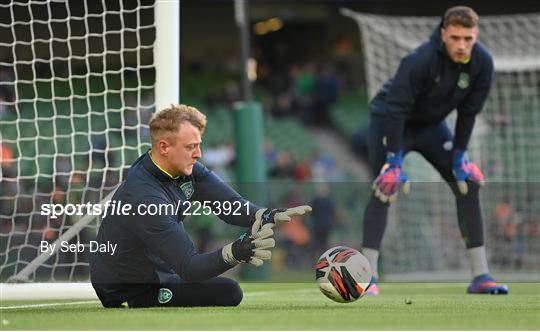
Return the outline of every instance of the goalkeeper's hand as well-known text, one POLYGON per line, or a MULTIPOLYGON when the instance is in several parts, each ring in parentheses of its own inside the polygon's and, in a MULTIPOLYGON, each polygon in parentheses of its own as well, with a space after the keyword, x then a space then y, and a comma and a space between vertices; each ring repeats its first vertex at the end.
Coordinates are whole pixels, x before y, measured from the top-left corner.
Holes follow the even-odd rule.
POLYGON ((222 255, 226 263, 232 266, 236 265, 242 262, 248 263, 257 266, 263 265, 263 260, 269 260, 271 257, 271 252, 269 249, 275 247, 274 233, 271 228, 265 228, 260 231, 252 234, 250 228, 236 240, 234 242, 227 245, 222 248, 222 255))
POLYGON ((465 151, 463 150, 455 149, 453 152, 453 172, 456 179, 459 192, 465 196, 468 192, 468 188, 467 181, 470 181, 476 183, 481 186, 485 185, 484 184, 484 175, 475 163, 468 161, 465 157, 465 151))
POLYGON ((255 217, 255 221, 252 226, 251 230, 253 234, 265 228, 272 228, 275 226, 292 220, 292 217, 304 215, 306 213, 312 210, 311 206, 305 205, 286 209, 282 208, 276 209, 260 209, 256 212, 255 217))
POLYGON ((375 196, 380 199, 384 203, 392 203, 396 201, 399 189, 401 187, 403 192, 407 194, 410 190, 410 185, 408 181, 408 178, 402 169, 401 162, 402 164, 402 152, 398 151, 397 153, 389 152, 387 154, 386 161, 377 177, 374 181, 372 187, 375 196))

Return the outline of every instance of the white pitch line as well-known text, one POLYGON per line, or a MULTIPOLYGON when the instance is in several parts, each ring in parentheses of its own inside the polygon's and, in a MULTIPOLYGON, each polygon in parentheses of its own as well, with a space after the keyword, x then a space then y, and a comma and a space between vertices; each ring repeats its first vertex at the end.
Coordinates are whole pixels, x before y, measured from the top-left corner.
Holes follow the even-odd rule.
MULTIPOLYGON (((98 301, 76 301, 74 302, 62 302, 50 303, 34 304, 22 305, 6 306, 0 307, 0 310, 15 309, 25 309, 38 308, 60 306, 76 305, 89 304, 94 304, 101 303, 98 301)), ((307 293, 312 291, 312 289, 301 289, 297 290, 292 290, 270 291, 246 292, 248 293, 243 294, 248 297, 255 296, 262 296, 273 295, 285 292, 290 293, 298 294, 299 293, 307 293)))
POLYGON ((305 288, 307 289, 290 290, 270 291, 249 292, 244 294, 246 296, 260 296, 273 295, 282 293, 286 292, 288 294, 308 293, 312 291, 313 291, 313 289, 309 289, 305 288))
POLYGON ((52 303, 32 304, 24 305, 6 306, 0 307, 0 310, 13 309, 19 309, 38 308, 45 307, 60 306, 73 305, 88 304, 92 304, 101 303, 98 301, 77 301, 73 302, 64 302, 52 303))

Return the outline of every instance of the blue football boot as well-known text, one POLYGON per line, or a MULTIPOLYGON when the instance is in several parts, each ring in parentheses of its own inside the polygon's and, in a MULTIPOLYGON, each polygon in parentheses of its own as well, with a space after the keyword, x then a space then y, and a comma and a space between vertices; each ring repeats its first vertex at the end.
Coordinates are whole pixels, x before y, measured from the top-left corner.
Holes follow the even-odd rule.
POLYGON ((468 287, 466 292, 469 294, 485 294, 504 295, 508 294, 508 289, 507 285, 497 284, 494 279, 488 274, 483 274, 475 277, 468 287))

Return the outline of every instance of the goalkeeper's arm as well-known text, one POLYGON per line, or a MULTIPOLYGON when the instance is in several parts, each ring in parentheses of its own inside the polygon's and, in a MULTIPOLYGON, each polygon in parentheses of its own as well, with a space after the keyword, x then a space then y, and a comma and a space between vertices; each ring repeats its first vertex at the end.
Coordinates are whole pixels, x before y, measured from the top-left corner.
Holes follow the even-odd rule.
MULTIPOLYGON (((197 253, 192 241, 181 224, 176 221, 176 217, 172 215, 146 215, 136 217, 130 224, 130 230, 143 242, 145 246, 162 259, 184 280, 188 282, 202 281, 219 275, 241 262, 246 262, 258 266, 262 265, 262 260, 270 259, 271 255, 269 249, 275 246, 272 229, 254 234, 248 229, 247 235, 222 248, 210 253, 197 253)), ((151 197, 144 200, 151 204, 164 204, 165 202, 151 197)))
POLYGON ((209 170, 201 163, 197 162, 194 167, 193 174, 195 180, 194 187, 195 191, 192 200, 202 202, 210 202, 210 208, 219 207, 221 209, 213 209, 212 213, 229 224, 245 227, 250 227, 255 219, 255 213, 261 208, 245 199, 213 172, 209 170), (233 209, 223 209, 224 206, 231 207, 233 209))
POLYGON ((235 203, 235 213, 227 213, 222 209, 221 213, 215 213, 218 217, 230 224, 247 227, 252 226, 252 233, 255 233, 261 229, 264 224, 271 228, 277 224, 290 221, 292 217, 302 215, 312 210, 310 206, 303 206, 287 209, 271 209, 261 208, 248 201, 242 197, 214 173, 210 171, 200 163, 197 163, 194 169, 194 174, 197 181, 195 188, 194 200, 216 202, 218 206, 223 206, 224 202, 235 203))
POLYGON ((458 188, 461 194, 468 194, 467 180, 483 185, 484 181, 484 176, 477 165, 467 160, 465 154, 474 127, 476 116, 483 108, 489 94, 495 74, 494 70, 493 59, 489 56, 482 64, 481 70, 470 91, 466 98, 458 108, 458 115, 455 128, 455 133, 453 145, 454 146, 452 162, 453 171, 457 182, 458 188))

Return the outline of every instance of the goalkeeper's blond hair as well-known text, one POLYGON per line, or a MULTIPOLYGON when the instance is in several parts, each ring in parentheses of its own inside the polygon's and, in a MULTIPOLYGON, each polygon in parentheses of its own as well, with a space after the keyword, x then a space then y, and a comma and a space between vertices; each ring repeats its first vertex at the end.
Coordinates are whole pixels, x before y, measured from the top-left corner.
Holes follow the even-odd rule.
POLYGON ((160 139, 166 139, 174 145, 175 140, 173 139, 178 133, 180 124, 184 122, 188 122, 199 129, 202 136, 207 122, 206 116, 194 107, 182 104, 176 105, 171 104, 170 107, 164 109, 158 112, 154 113, 149 123, 151 143, 153 147, 160 139))

